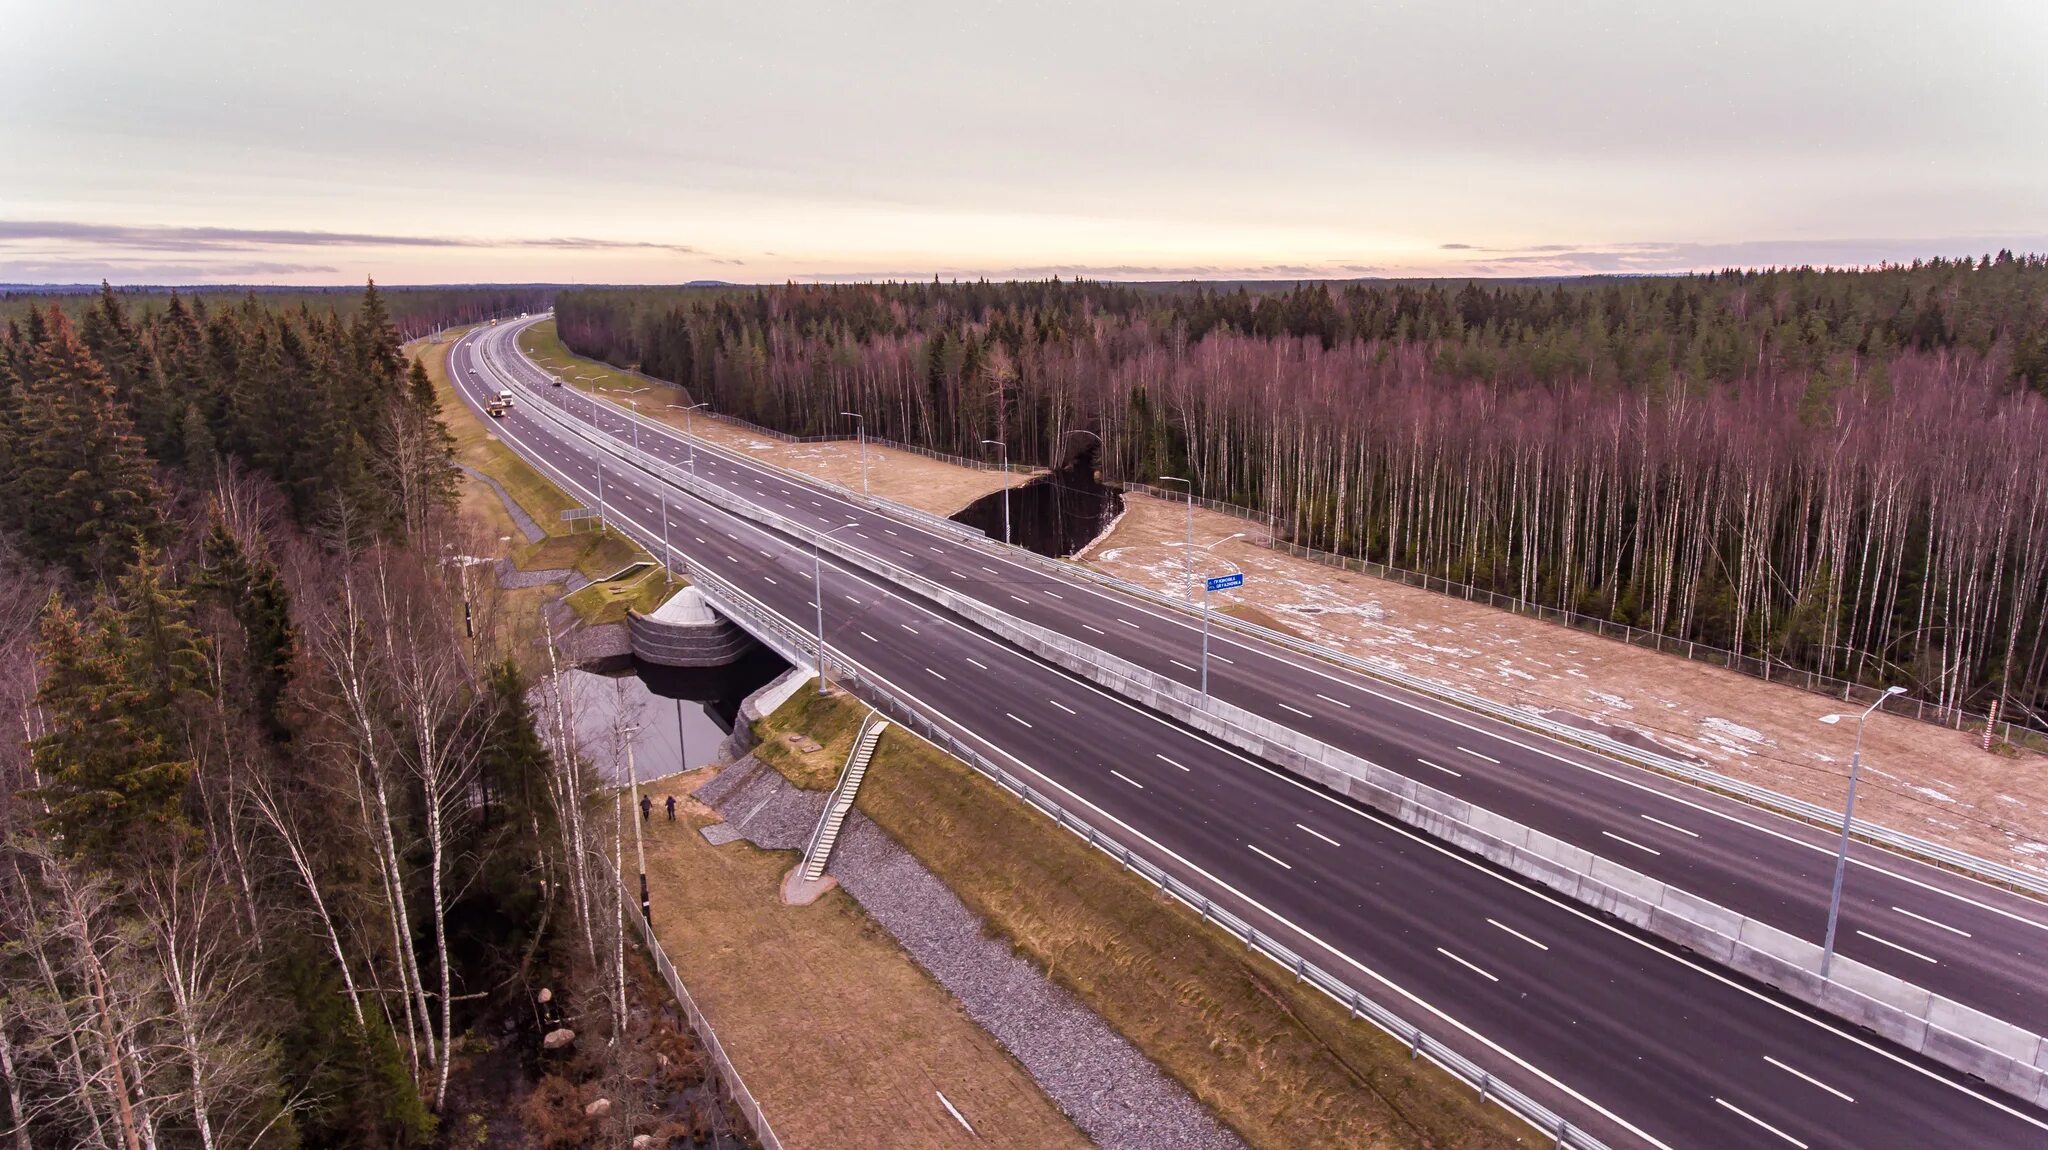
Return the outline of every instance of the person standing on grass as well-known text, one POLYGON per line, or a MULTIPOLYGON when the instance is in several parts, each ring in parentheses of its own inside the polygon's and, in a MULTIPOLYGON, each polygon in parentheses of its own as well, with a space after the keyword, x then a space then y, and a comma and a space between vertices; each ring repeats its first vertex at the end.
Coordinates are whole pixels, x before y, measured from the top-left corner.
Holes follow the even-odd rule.
POLYGON ((667 821, 674 822, 676 817, 676 798, 672 795, 668 795, 665 803, 666 807, 667 821))
POLYGON ((640 805, 643 823, 647 822, 651 816, 652 801, 650 797, 642 795, 640 799, 640 805))

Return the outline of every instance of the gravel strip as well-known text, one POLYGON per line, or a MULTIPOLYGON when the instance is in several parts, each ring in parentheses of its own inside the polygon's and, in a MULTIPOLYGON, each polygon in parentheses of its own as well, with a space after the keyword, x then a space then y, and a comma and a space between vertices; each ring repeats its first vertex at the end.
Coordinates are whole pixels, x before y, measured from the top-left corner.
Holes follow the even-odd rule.
MULTIPOLYGON (((849 894, 960 1002, 965 1011, 1025 1067, 1048 1096, 1099 1146, 1133 1150, 1221 1150, 1244 1145, 1178 1084, 1086 1007, 1002 943, 985 935, 982 922, 928 870, 877 826, 855 810, 843 829, 828 870, 849 894)), ((793 787, 776 771, 750 758, 724 770, 697 792, 697 798, 733 817, 732 828, 762 849, 803 849, 828 796, 793 787)))
POLYGON ((516 526, 526 538, 529 543, 536 542, 545 537, 545 531, 509 494, 504 487, 491 477, 465 465, 458 465, 464 473, 490 487, 497 495, 516 526))

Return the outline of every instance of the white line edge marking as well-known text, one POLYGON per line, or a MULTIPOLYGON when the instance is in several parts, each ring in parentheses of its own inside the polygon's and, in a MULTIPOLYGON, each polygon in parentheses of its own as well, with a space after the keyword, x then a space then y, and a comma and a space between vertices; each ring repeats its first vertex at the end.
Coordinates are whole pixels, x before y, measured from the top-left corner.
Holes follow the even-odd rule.
MULTIPOLYGON (((1180 733, 1228 757, 1235 758, 1287 785, 1342 809, 1355 817, 1373 820, 1383 828, 1788 1015, 2041 1130, 2048 1130, 2048 1123, 2015 1109, 1992 1096, 1945 1077, 1812 1014, 1755 991, 1665 946, 1631 935, 1591 915, 1588 911, 1517 880, 1490 871, 1403 826, 1391 824, 1259 761, 1251 759, 1221 744, 1185 732, 1180 733)), ((1083 797, 980 734, 958 724, 957 721, 947 719, 967 735, 1340 960, 1661 1150, 1672 1149, 1626 1120, 1443 1010, 1403 987, 1301 926, 1271 910, 1083 797)), ((1539 747, 1534 747, 1483 730, 1404 698, 1369 689, 1368 692, 1424 714, 1515 744, 1580 770, 1589 771, 1634 788, 1820 852, 1832 849, 1811 844, 1770 828, 1758 826, 1734 815, 1617 775, 1591 764, 1578 762, 1539 747)), ((1857 865, 2040 929, 2048 930, 2048 925, 1851 857, 1857 865)), ((1082 680, 1066 676, 1071 681, 1163 726, 1173 727, 1167 720, 1082 680)), ((944 718, 944 713, 905 691, 901 686, 877 676, 915 704, 944 718)), ((594 498, 594 493, 551 464, 547 468, 583 495, 594 498)), ((764 535, 766 531, 735 514, 705 502, 706 507, 764 535)), ((983 636, 984 643, 1022 660, 1026 666, 1036 666, 1020 653, 1006 649, 997 641, 983 636)), ((1307 665, 1287 664, 1337 682, 1345 682, 1307 665)), ((846 576, 876 585, 862 574, 834 563, 846 576)), ((628 518, 625 521, 652 538, 655 533, 628 518)), ((505 437, 520 447, 526 447, 525 441, 516 435, 505 437)), ((1081 588, 1099 597, 1110 598, 1090 587, 1081 588)), ((1225 662, 1231 661, 1212 653, 1212 657, 1225 662)), ((1007 716, 1030 727, 1013 715, 1007 716)))
POLYGON ((1848 1094, 1790 1066, 1772 1056, 1765 1055, 1764 1060, 1768 1063, 1848 1102, 1853 1103, 1855 1099, 1848 1094))
POLYGON ((1145 789, 1142 784, 1114 769, 1111 769, 1110 773, 1123 781, 1140 790, 1145 789))
POLYGON ((1905 916, 1960 936, 1966 938, 1973 938, 1970 933, 1898 906, 1892 906, 1892 910, 1905 916))
POLYGON ((1282 860, 1254 844, 1247 843, 1249 849, 1288 870, 1293 870, 1292 865, 1282 860))
POLYGON ((1478 974, 1492 982, 1499 982, 1498 977, 1465 959, 1440 946, 1435 948, 1438 953, 1478 974))
POLYGON ((1698 833, 1647 814, 1641 814, 1640 817, 1645 820, 1696 839, 1702 838, 1698 833))
POLYGON ((1490 924, 1526 943, 1547 952, 1551 947, 1522 932, 1508 926, 1489 916, 1486 921, 1490 924))
POLYGON ((1655 856, 1661 856, 1662 852, 1609 831, 1602 830, 1601 834, 1622 843, 1655 856))
POLYGON ((1856 934, 1872 941, 1932 964, 1938 964, 1938 960, 1922 953, 1863 930, 1857 929, 1856 934))
POLYGON ((1337 840, 1300 823, 1296 823, 1297 828, 1333 846, 1342 846, 1337 840))
POLYGON ((1789 1135, 1757 1117, 1717 1096, 1713 1096, 1715 1103, 1774 1135, 1801 1150, 1810 1150, 1808 1144, 1789 1135))

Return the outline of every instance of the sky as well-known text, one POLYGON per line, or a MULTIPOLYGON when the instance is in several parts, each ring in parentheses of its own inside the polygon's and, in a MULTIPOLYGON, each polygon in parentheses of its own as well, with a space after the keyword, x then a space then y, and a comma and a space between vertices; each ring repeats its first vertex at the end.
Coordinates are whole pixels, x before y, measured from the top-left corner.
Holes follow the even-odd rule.
POLYGON ((677 282, 1077 276, 1141 279, 1579 274, 1798 264, 1856 265, 1999 250, 2048 251, 2048 4, 2038 0, 1788 0, 1350 3, 812 3, 291 3, 0 0, 0 282, 232 283, 677 282))

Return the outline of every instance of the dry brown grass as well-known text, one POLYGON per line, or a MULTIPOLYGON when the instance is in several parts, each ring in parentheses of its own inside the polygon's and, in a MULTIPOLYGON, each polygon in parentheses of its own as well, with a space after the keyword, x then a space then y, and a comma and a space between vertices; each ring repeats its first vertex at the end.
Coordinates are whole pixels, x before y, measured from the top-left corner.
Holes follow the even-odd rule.
MULTIPOLYGON (((784 1144, 795 1150, 853 1147, 952 1148, 972 1143, 937 1100, 941 1090, 974 1125, 983 1145, 1061 1148, 1089 1145, 1017 1064, 840 891, 830 892, 810 907, 784 907, 777 894, 781 877, 797 857, 791 852, 763 852, 741 842, 714 848, 697 832, 709 819, 691 802, 675 824, 649 822, 648 864, 657 935, 784 1144)), ((657 803, 668 785, 693 786, 708 775, 702 771, 653 785, 657 803)))
MULTIPOLYGON (((1698 755, 1723 773, 1825 806, 1842 802, 1852 730, 1822 725, 1818 717, 1843 708, 1841 701, 1476 603, 1287 556, 1228 535, 1252 529, 1245 521, 1197 508, 1194 541, 1248 573, 1243 589, 1216 594, 1218 609, 1262 622, 1276 618, 1290 631, 1359 657, 1388 659, 1406 671, 1513 705, 1571 712, 1608 725, 1635 729, 1673 748, 1698 755)), ((2048 871, 2048 760, 2035 753, 1987 754, 1969 734, 1880 714, 1868 723, 1859 814, 1880 823, 2040 873, 2048 871)), ((1118 527, 1092 550, 1088 562, 1102 570, 1167 593, 1179 593, 1186 511, 1182 504, 1131 494, 1118 527)))

